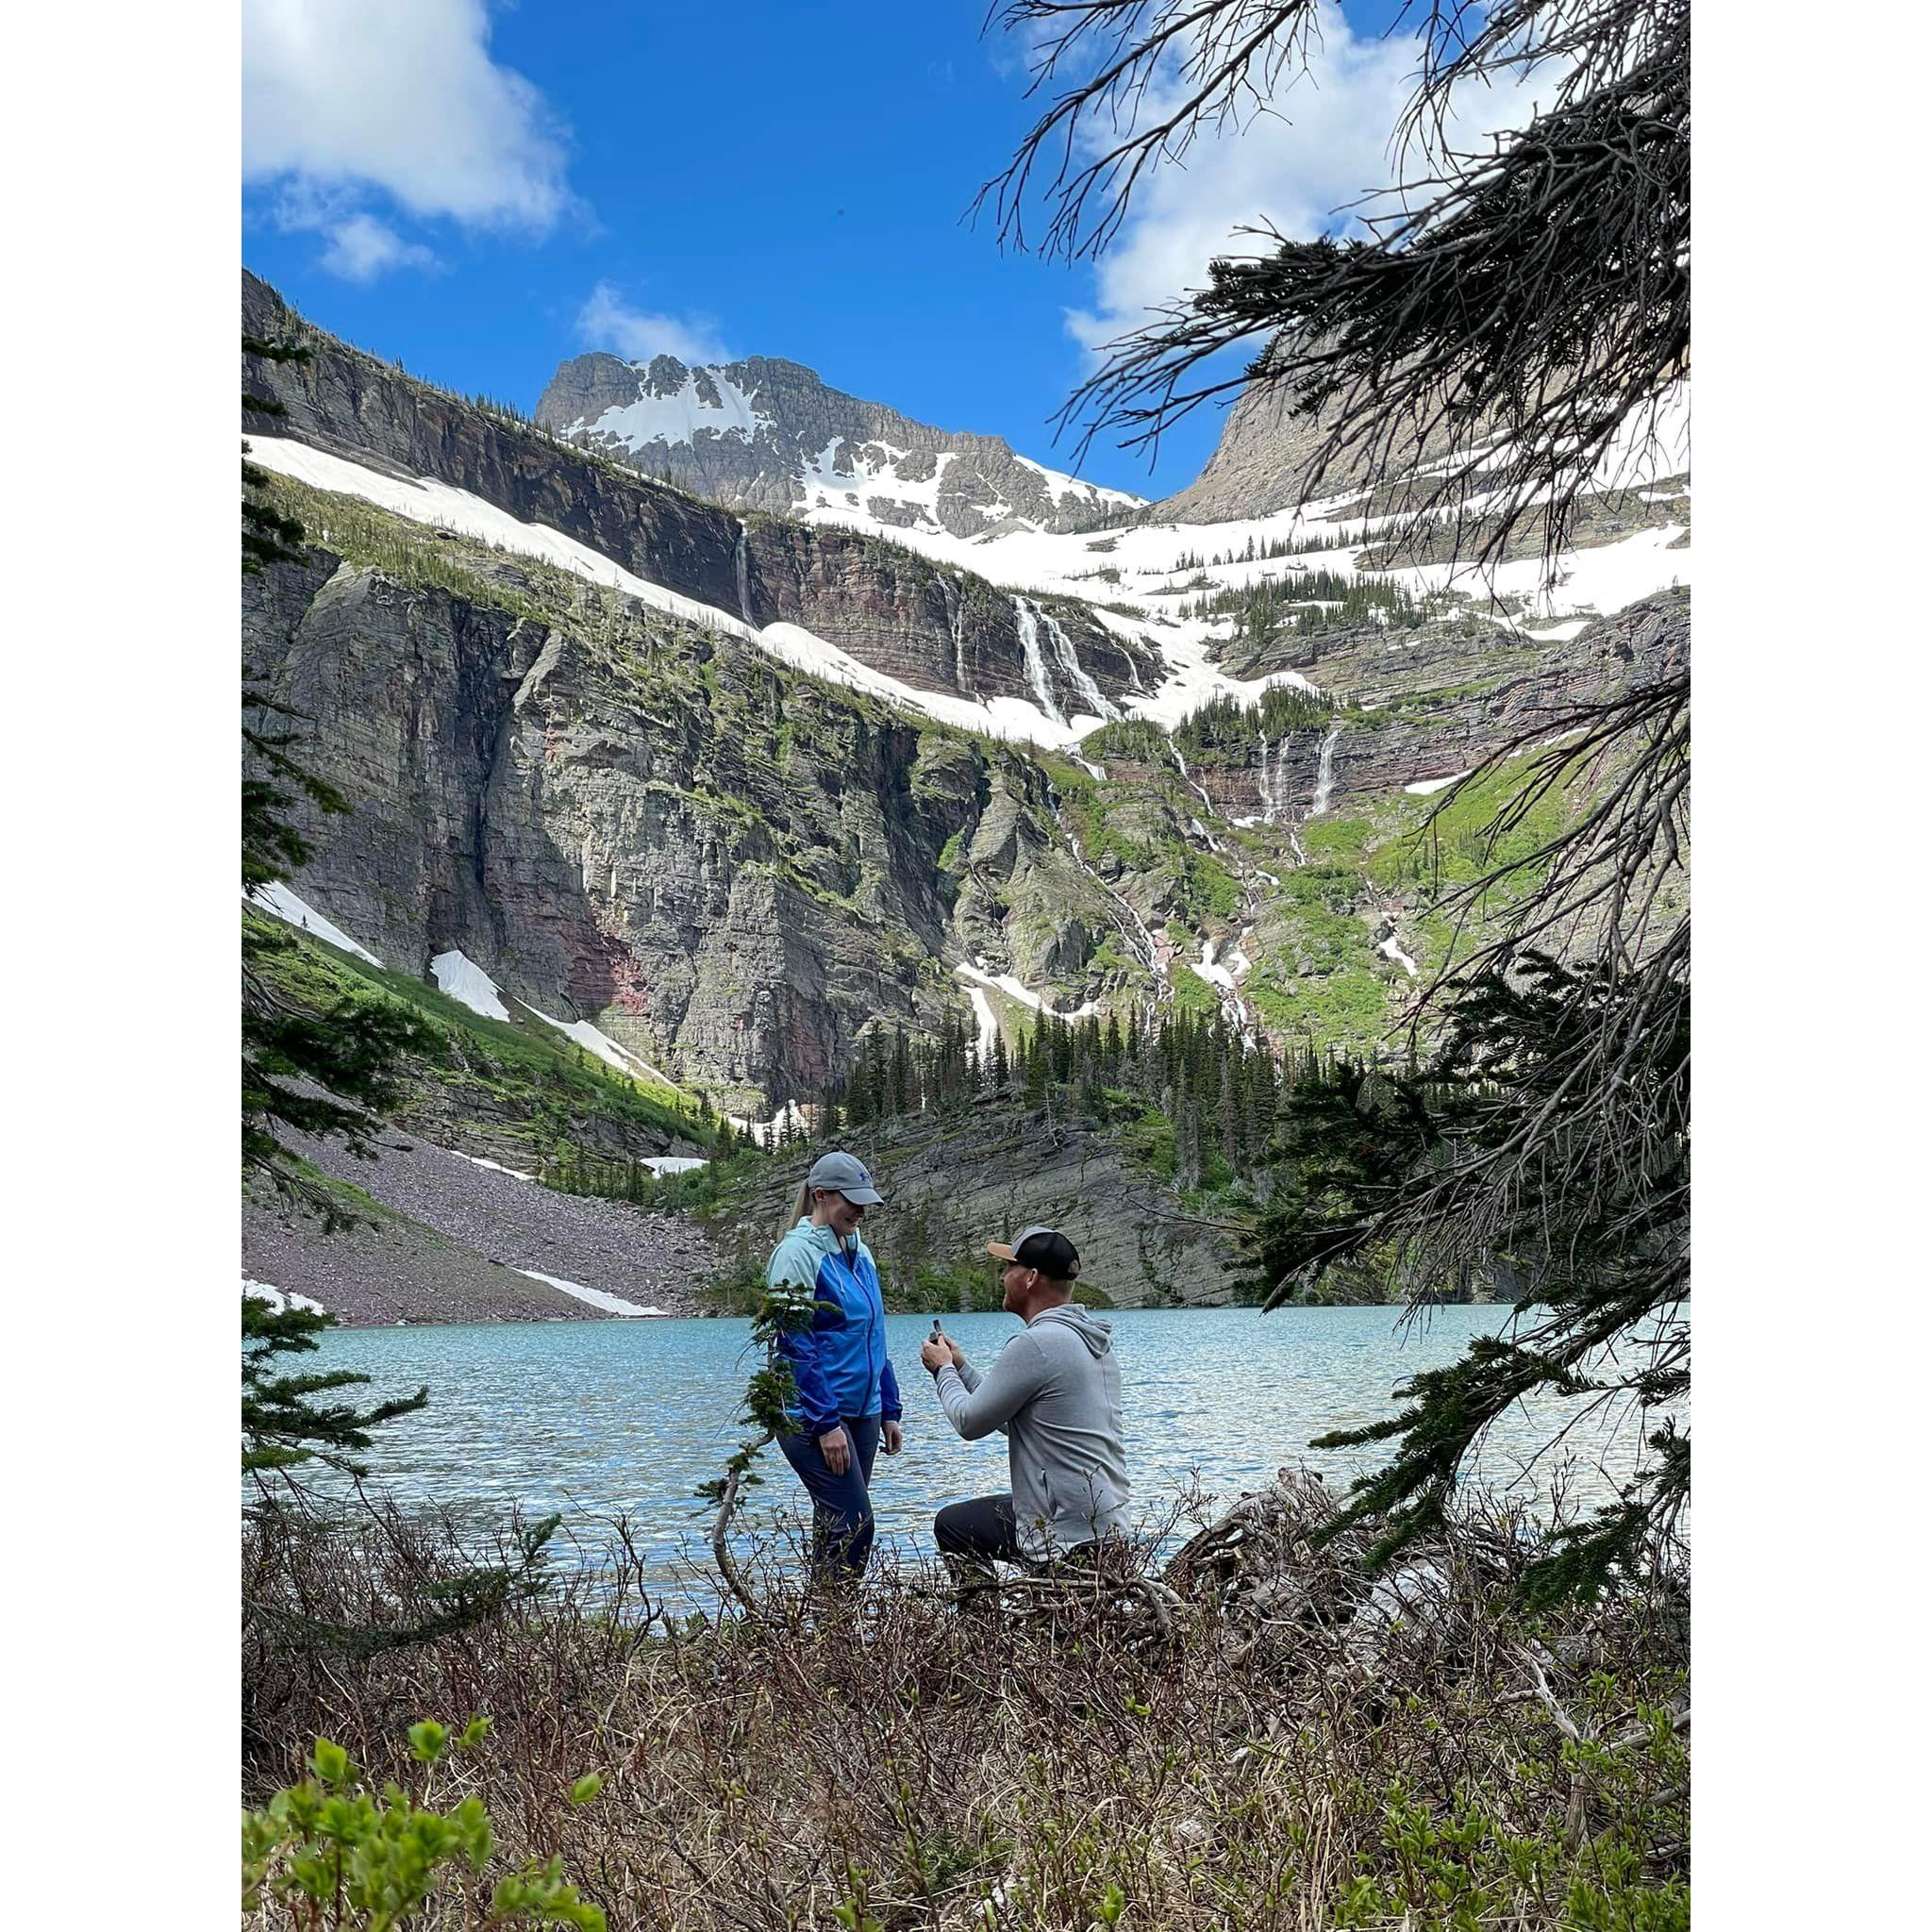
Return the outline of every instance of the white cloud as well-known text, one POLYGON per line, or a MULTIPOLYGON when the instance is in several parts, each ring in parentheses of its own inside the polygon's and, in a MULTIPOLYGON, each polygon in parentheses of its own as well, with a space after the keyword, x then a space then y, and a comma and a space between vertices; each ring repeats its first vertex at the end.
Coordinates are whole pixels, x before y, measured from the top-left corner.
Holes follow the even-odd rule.
POLYGON ((601 280, 577 316, 577 329, 582 340, 590 348, 608 350, 629 360, 647 360, 658 355, 669 355, 688 364, 718 363, 736 359, 708 318, 641 311, 629 307, 614 285, 601 280))
MULTIPOLYGON (((1127 221, 1095 269, 1093 306, 1066 312, 1067 329, 1090 352, 1149 321, 1148 312, 1206 286, 1212 258, 1265 253, 1266 240, 1235 232, 1271 220, 1285 237, 1305 240, 1341 229, 1337 211, 1391 182, 1395 166, 1391 139, 1416 75, 1417 43, 1411 37, 1357 38, 1334 6, 1322 7, 1321 38, 1306 72, 1287 67, 1267 114, 1245 122, 1240 130, 1202 134, 1181 162, 1163 164, 1138 190, 1127 221)), ((1529 116, 1527 87, 1487 92, 1480 115, 1451 129, 1459 136, 1517 125, 1529 116)), ((1147 120, 1170 111, 1181 97, 1168 77, 1140 109, 1147 120)), ((1118 131, 1102 125, 1085 130, 1090 149, 1105 134, 1110 146, 1118 131)))
POLYGON ((358 213, 326 227, 330 246, 320 259, 322 268, 347 280, 367 283, 390 270, 402 267, 434 268, 438 259, 428 247, 405 242, 393 229, 369 213, 358 213))
POLYGON ((242 11, 243 180, 279 191, 275 213, 284 225, 325 229, 332 239, 324 265, 362 277, 421 258, 416 250, 367 215, 352 213, 376 192, 417 219, 447 218, 469 226, 541 236, 576 205, 567 184, 562 125, 536 87, 489 57, 490 21, 481 0, 246 0, 242 11))

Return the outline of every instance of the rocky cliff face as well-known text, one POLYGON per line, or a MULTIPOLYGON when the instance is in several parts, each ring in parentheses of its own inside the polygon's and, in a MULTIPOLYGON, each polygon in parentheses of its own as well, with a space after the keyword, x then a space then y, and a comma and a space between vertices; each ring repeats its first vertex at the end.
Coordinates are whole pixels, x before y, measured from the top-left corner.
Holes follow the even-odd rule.
POLYGON ((863 515, 881 525, 936 529, 965 539, 1008 529, 1075 530, 1140 504, 1138 497, 1091 485, 1017 456, 1001 438, 941 430, 826 386, 814 372, 796 363, 759 356, 723 365, 688 366, 669 355, 636 363, 600 353, 564 361, 541 395, 536 421, 568 440, 707 498, 740 508, 800 515, 821 508, 863 515))
MULTIPOLYGON (((359 562, 324 547, 244 582, 244 649, 271 695, 308 716, 304 761, 345 794, 354 810, 309 826, 316 851, 299 890, 391 966, 421 974, 435 955, 460 950, 509 993, 556 1019, 590 1019, 626 1047, 738 1112, 815 1095, 849 1064, 855 1040, 869 1024, 931 1030, 970 1008, 947 964, 974 957, 1039 984, 1043 967, 1080 987, 1108 916, 1103 896, 1058 837, 1046 776, 1028 759, 790 672, 747 644, 485 550, 378 520, 359 562)), ((317 528, 327 512, 289 491, 283 498, 317 528)))
POLYGON ((429 476, 476 494, 518 518, 562 531, 648 579, 758 625, 793 623, 868 666, 924 691, 987 700, 1008 696, 1038 705, 1050 718, 1109 713, 1120 696, 1158 675, 1145 648, 1114 636, 1076 599, 1018 599, 966 573, 943 568, 858 532, 738 515, 564 446, 550 435, 415 380, 308 325, 264 283, 243 272, 242 329, 258 340, 306 342, 311 360, 283 364, 243 355, 244 388, 281 405, 285 414, 271 425, 253 417, 243 428, 283 435, 404 476, 429 476), (1051 648, 1035 648, 1033 632, 1042 628, 1051 648))
POLYGON ((1589 622, 1574 636, 1538 638, 1513 634, 1477 618, 1395 632, 1375 625, 1263 653, 1253 661, 1257 670, 1292 662, 1349 708, 1325 724, 1224 747, 1192 762, 1190 774, 1224 816, 1289 824, 1310 810, 1319 795, 1328 811, 1469 771, 1507 741, 1566 709, 1655 677, 1689 655, 1689 592, 1661 592, 1608 618, 1589 622))
POLYGON ((1439 425, 1424 440, 1400 440, 1391 447, 1360 445, 1337 455, 1317 476, 1315 464, 1337 417, 1333 408, 1311 414, 1299 413, 1300 391, 1287 383, 1248 384, 1230 409, 1220 440, 1201 475, 1185 490, 1149 508, 1145 514, 1151 520, 1203 524, 1268 515, 1315 498, 1339 498, 1441 455, 1448 446, 1448 432, 1439 425))
MULTIPOLYGON (((877 1257, 888 1294, 909 1307, 944 1306, 916 1287, 920 1267, 934 1263, 978 1291, 977 1306, 997 1305, 985 1243, 1033 1224, 1076 1229, 1082 1258, 1081 1285, 1116 1307, 1227 1307, 1249 1294, 1229 1235, 1189 1209, 1173 1184, 1134 1166, 1120 1139, 1091 1119, 1002 1105, 963 1116, 938 1112, 842 1130, 841 1141, 860 1156, 878 1178, 891 1207, 866 1224, 866 1239, 877 1257)), ((773 1227, 784 1215, 796 1177, 782 1171, 741 1185, 699 1222, 716 1250, 762 1257, 773 1227)))

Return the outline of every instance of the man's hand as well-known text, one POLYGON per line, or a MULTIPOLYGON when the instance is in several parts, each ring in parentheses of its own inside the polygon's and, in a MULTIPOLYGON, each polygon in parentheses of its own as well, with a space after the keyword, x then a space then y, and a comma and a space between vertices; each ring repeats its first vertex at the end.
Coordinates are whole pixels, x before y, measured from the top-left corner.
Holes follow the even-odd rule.
POLYGON ((941 1332, 930 1337, 922 1346, 922 1361, 929 1371, 935 1374, 949 1363, 957 1369, 964 1362, 963 1351, 941 1332))
POLYGON ((903 1426, 899 1420, 888 1418, 882 1422, 882 1445, 887 1455, 896 1455, 902 1451, 904 1440, 903 1426))
POLYGON ((850 1446, 847 1435, 841 1424, 817 1438, 828 1467, 834 1475, 843 1475, 850 1465, 850 1446))

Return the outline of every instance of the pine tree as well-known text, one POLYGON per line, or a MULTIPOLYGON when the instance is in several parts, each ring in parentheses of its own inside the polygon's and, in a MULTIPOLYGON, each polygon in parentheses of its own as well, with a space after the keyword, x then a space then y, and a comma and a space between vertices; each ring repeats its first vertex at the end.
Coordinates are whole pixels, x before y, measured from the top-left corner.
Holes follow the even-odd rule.
POLYGON ((298 1374, 282 1372, 279 1357, 316 1351, 321 1334, 335 1324, 333 1316, 290 1305, 278 1309, 256 1296, 242 1297, 242 1467, 244 1474, 284 1469, 314 1459, 356 1476, 368 1473, 352 1454, 368 1448, 374 1428, 423 1408, 429 1399, 426 1385, 410 1397, 392 1399, 361 1410, 342 1402, 318 1407, 315 1398, 370 1383, 369 1375, 342 1370, 298 1374))
MULTIPOLYGON (((376 1113, 395 1103, 404 1056, 432 1040, 431 1028, 400 1005, 377 997, 342 999, 322 1015, 295 1006, 277 991, 268 974, 273 961, 294 952, 299 944, 286 926, 261 913, 244 908, 242 942, 242 1157, 244 1174, 258 1176, 335 1230, 355 1218, 282 1143, 282 1131, 341 1139, 352 1153, 367 1154, 376 1113)), ((241 879, 244 897, 307 862, 311 847, 288 816, 303 801, 322 814, 344 814, 350 808, 338 790, 304 769, 291 753, 301 714, 270 700, 244 670, 241 814, 241 879)), ((303 526, 249 494, 266 486, 266 475, 244 460, 241 565, 244 575, 302 558, 303 526)), ((306 348, 281 348, 243 338, 244 349, 274 361, 307 360, 306 348)), ((244 392, 244 407, 258 413, 280 414, 280 405, 244 392)))

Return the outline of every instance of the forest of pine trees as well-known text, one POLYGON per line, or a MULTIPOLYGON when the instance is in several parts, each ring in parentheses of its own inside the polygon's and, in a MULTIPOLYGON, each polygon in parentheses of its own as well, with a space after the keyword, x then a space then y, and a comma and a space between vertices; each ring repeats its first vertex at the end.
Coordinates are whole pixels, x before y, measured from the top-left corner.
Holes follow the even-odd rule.
POLYGON ((1291 577, 1266 579, 1245 586, 1223 588, 1175 608, 1183 618, 1235 617, 1237 636, 1256 643, 1266 642, 1291 623, 1296 634, 1305 636, 1377 621, 1411 625, 1424 620, 1424 608, 1400 585, 1318 569, 1291 577))
MULTIPOLYGON (((846 1077, 783 1114, 779 1123, 743 1132, 722 1123, 713 1158, 835 1141, 847 1130, 929 1113, 989 1108, 1092 1119, 1132 1127, 1142 1158, 1182 1190, 1260 1182, 1264 1192, 1284 1100, 1294 1091, 1362 1071, 1307 1047, 1279 1058, 1265 1041, 1247 1041, 1219 1013, 1208 1016, 1170 1008, 1155 1014, 1066 1019, 1046 1013, 1009 1046, 1002 1033, 985 1055, 963 1024, 950 1017, 937 1038, 914 1038, 902 1027, 873 1026, 864 1036, 846 1077)), ((567 1191, 646 1202, 658 1201, 672 1183, 658 1183, 642 1163, 562 1145, 543 1165, 543 1179, 567 1191)), ((686 1177, 673 1190, 679 1194, 705 1191, 686 1177)))

